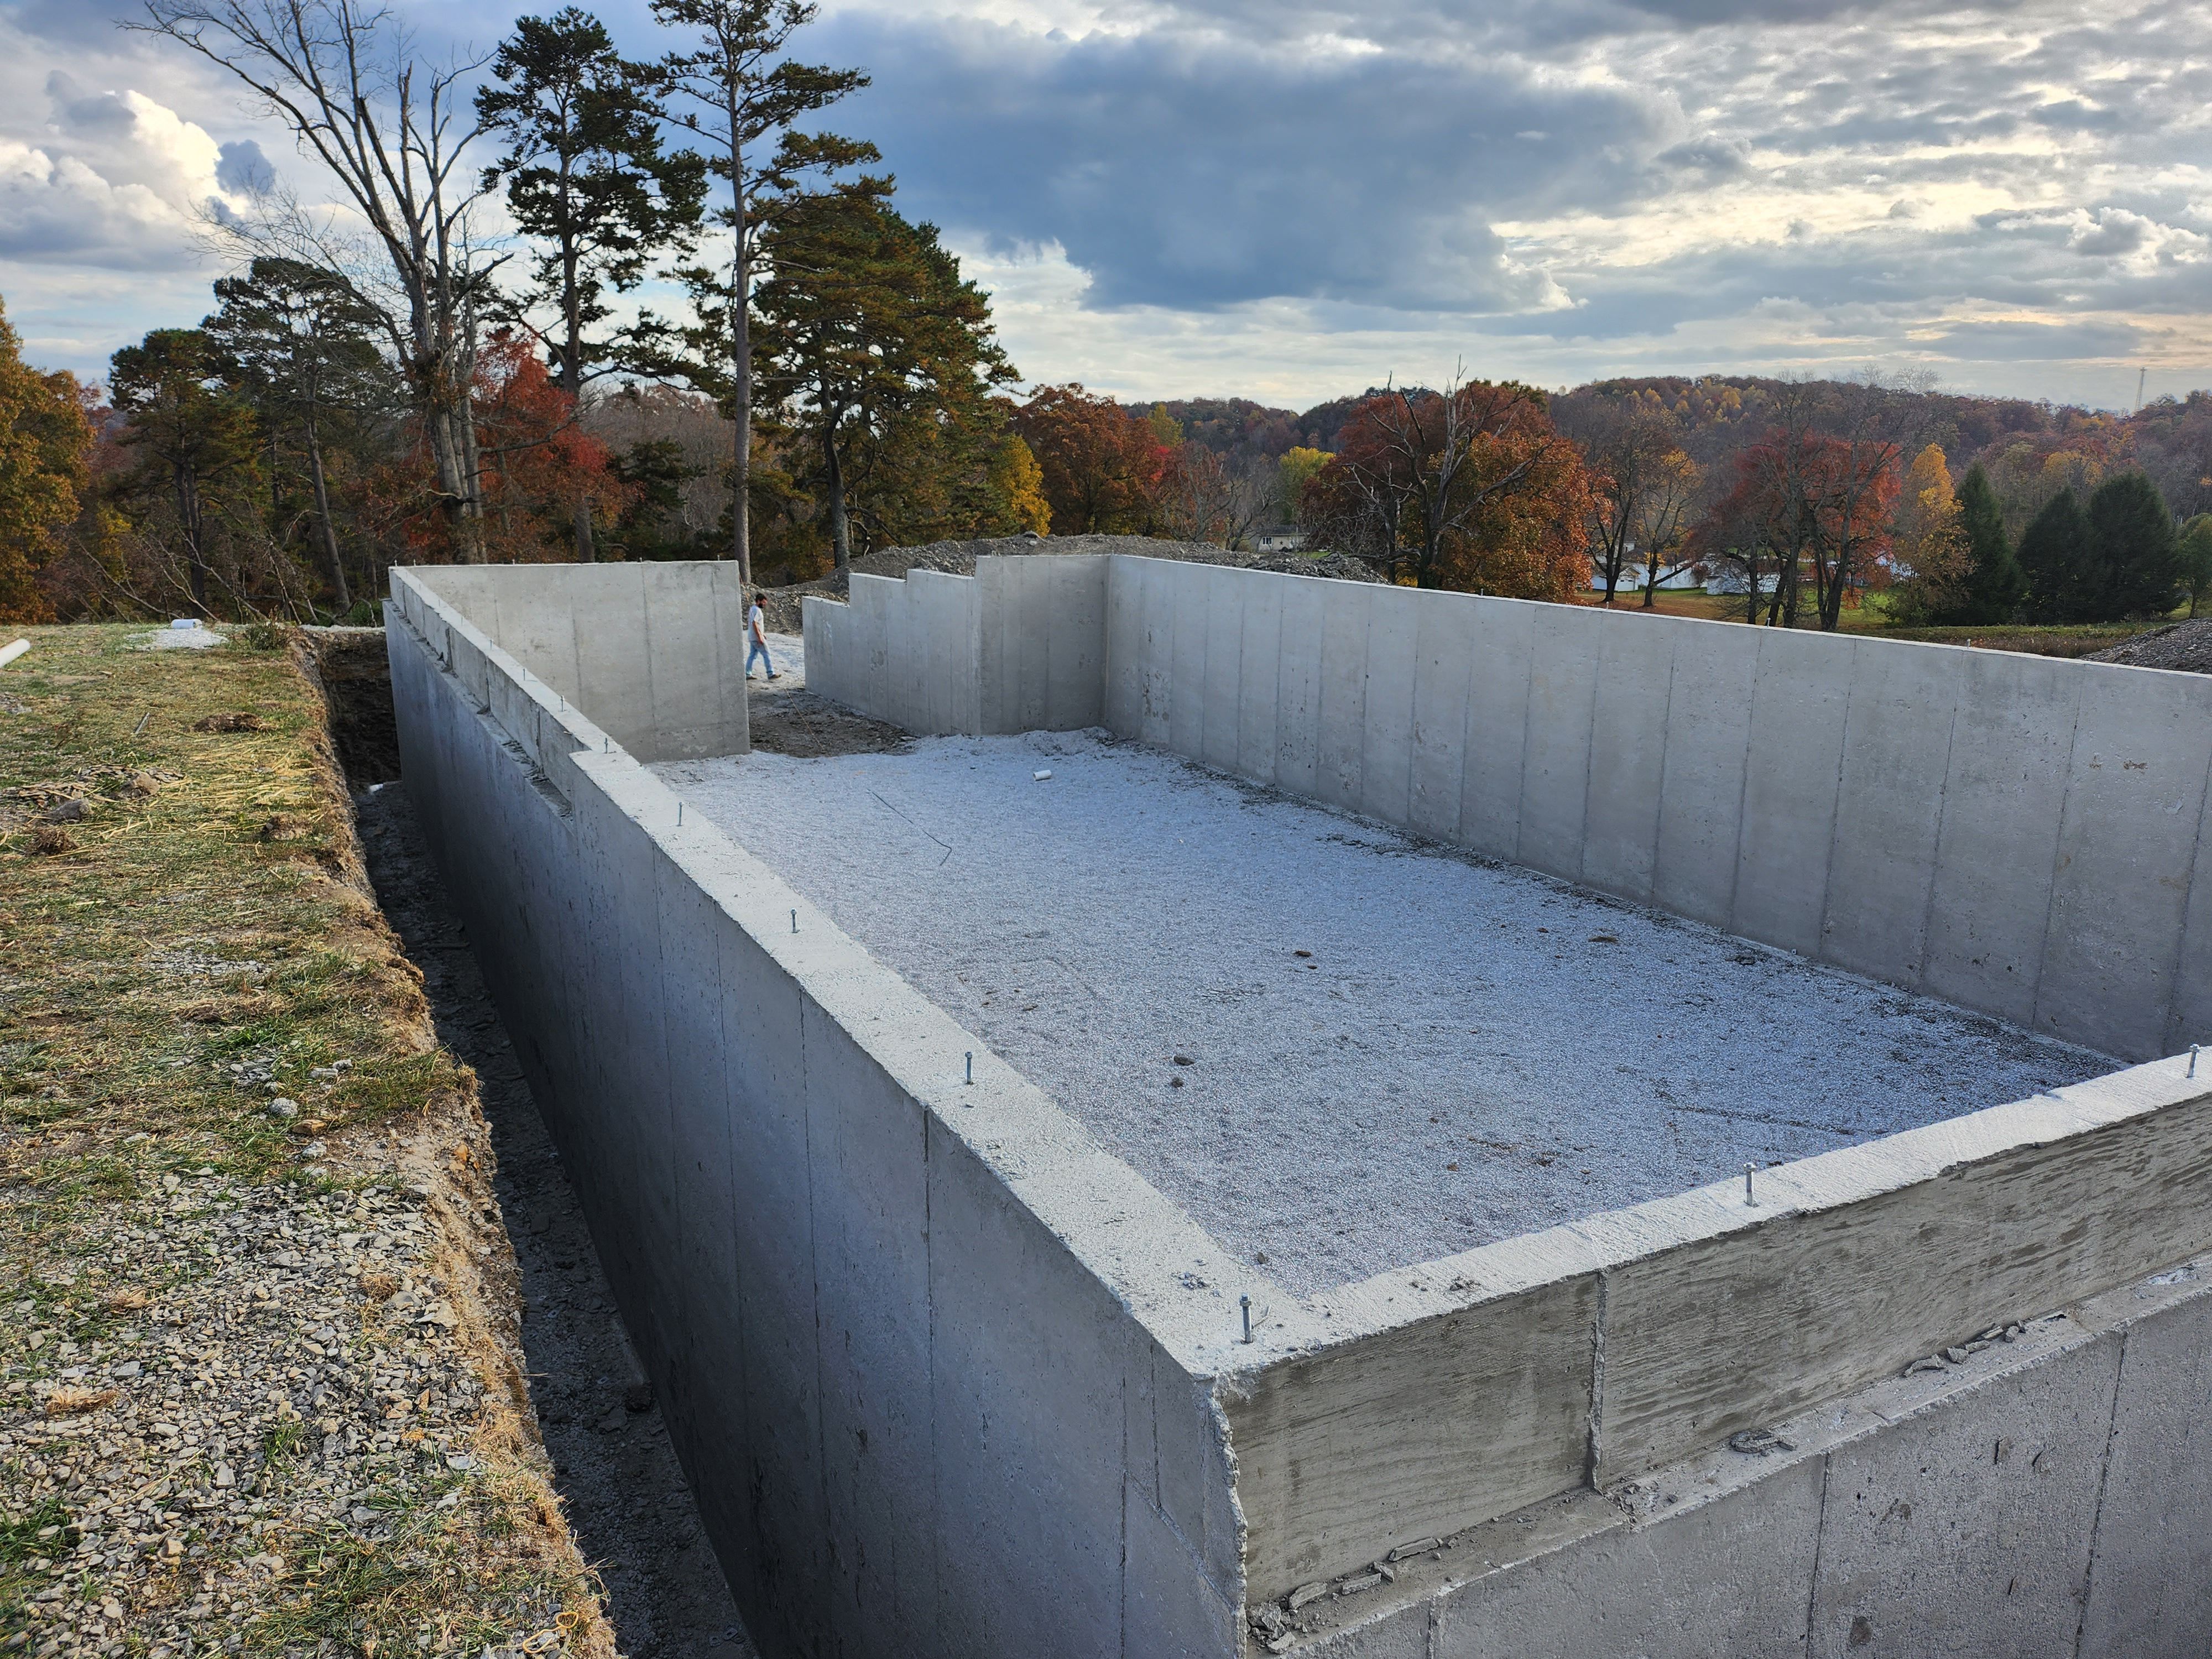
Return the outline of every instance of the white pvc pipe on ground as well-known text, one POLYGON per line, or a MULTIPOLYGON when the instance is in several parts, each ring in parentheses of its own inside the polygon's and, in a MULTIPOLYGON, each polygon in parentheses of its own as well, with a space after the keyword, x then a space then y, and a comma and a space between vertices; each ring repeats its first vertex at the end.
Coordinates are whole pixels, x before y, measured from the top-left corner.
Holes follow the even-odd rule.
POLYGON ((0 667, 4 667, 28 652, 32 643, 26 638, 19 638, 3 647, 0 647, 0 667))

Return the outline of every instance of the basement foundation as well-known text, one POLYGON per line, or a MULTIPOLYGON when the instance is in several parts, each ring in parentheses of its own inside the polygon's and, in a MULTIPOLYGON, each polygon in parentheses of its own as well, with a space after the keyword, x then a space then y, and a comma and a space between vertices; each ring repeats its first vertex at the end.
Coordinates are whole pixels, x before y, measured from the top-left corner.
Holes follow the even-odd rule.
POLYGON ((1593 1655, 2197 1652, 2212 1615, 2212 1461, 2198 1450, 2212 1347, 2212 1081, 2175 1056, 2212 1013, 2212 892, 2195 889, 2212 750, 2212 682, 2184 674, 1638 617, 1109 556, 1041 556, 853 585, 850 606, 806 603, 808 690, 939 743, 820 761, 748 754, 732 586, 719 566, 395 571, 389 638, 405 776, 585 1208, 752 1637, 769 1655, 1593 1655), (1324 1178, 1237 1189, 1243 1169, 1303 1158, 1324 1178))

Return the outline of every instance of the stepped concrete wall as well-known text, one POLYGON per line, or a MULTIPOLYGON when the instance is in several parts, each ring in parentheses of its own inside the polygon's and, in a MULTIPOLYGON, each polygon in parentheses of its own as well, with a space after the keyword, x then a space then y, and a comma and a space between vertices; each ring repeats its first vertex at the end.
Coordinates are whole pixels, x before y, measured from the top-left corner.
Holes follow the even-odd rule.
POLYGON ((919 605, 892 580, 856 579, 851 606, 806 600, 811 688, 915 732, 1000 732, 1091 724, 1087 674, 1100 673, 1098 724, 1227 771, 2132 1060, 2170 1053, 2212 1034, 2212 874, 2205 801, 2212 781, 2212 676, 1351 583, 1116 555, 981 558, 975 579, 932 575, 931 660, 981 657, 981 640, 1022 641, 1015 695, 966 705, 908 696, 898 665, 913 646, 896 622, 919 605), (1103 605, 1087 596, 1103 564, 1103 605))
MULTIPOLYGON (((2212 1247, 2212 1075, 2161 1060, 2075 1087, 1297 1300, 1212 1243, 1060 1110, 710 825, 679 820, 639 755, 681 746, 649 726, 615 737, 592 701, 661 708, 653 651, 611 653, 574 680, 582 708, 517 653, 558 671, 560 571, 395 572, 387 615, 406 781, 582 1199, 750 1628, 765 1654, 2202 1653, 2212 1461, 2202 1455, 2209 1310, 2193 1259, 2212 1247), (501 582, 536 584, 538 634, 498 611, 510 648, 473 620, 501 582), (1291 1626, 1264 1610, 1297 1586, 1330 1586, 1291 1626), (1788 1447, 1732 1451, 1738 1431, 1775 1431, 1788 1447)), ((1143 585, 1117 598, 1113 560, 1012 577, 992 606, 982 573, 941 605, 932 640, 974 623, 975 721, 1086 719, 1088 623, 1054 646, 1007 606, 1049 620, 1061 599, 1106 616, 1097 709, 1218 756, 1232 631, 1241 685, 1269 603, 1232 586, 1204 630, 1143 585)), ((1269 720, 1316 774, 1389 796, 1398 681, 1364 674, 1356 728, 1340 699, 1298 689, 1346 645, 1332 583, 1326 604, 1284 588, 1274 691, 1239 692, 1238 751, 1269 720)), ((935 708, 963 715, 957 667, 909 672, 890 634, 838 664, 847 619, 809 607, 809 663, 939 687, 935 708)), ((1531 741, 1524 720, 1515 811, 1564 823, 1566 739, 1531 741)), ((2053 805, 2093 823, 2142 767, 2092 768, 2053 805)), ((2133 842, 2146 867, 2108 878, 2171 879, 2173 840, 2133 842)))

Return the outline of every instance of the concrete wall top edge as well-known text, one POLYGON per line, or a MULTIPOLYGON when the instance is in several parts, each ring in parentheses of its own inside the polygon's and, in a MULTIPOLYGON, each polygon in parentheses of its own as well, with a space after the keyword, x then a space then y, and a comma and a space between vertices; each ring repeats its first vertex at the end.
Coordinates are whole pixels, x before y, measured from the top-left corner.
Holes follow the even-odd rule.
POLYGON ((1349 1601, 1322 1604, 1318 1623, 1327 1655, 1425 1653, 1399 1635, 1409 1615, 1418 1625, 1432 1625, 1448 1615, 1455 1601, 1475 1599, 1485 1578, 1497 1579, 1546 1558, 1563 1559, 1577 1541, 1609 1532, 1626 1534, 1682 1520, 1757 1488, 1778 1489, 1808 1468, 1816 1482, 1828 1460, 1920 1425, 1936 1425, 1978 1410, 1982 1419, 2015 1433, 2035 1419, 2022 1409, 2022 1382, 2067 1356, 2132 1331, 2157 1325, 2212 1297, 2212 1260, 2199 1256, 2033 1322, 2015 1340, 1993 1347, 1951 1369, 1879 1381, 1772 1425, 1778 1447, 1768 1455, 1747 1456, 1716 1444, 1642 1478, 1627 1492, 1582 1490, 1476 1524, 1457 1537, 1455 1551, 1404 1561, 1394 1583, 1349 1601))
MULTIPOLYGON (((423 625, 433 619, 454 631, 493 665, 556 730, 565 732, 573 744, 570 751, 614 748, 613 739, 580 708, 489 638, 456 605, 438 594, 416 569, 396 568, 391 571, 394 596, 409 623, 437 651, 437 642, 430 639, 423 625)), ((528 748, 541 765, 550 757, 540 751, 538 732, 510 730, 508 735, 528 748)))
POLYGON ((2038 1096, 1757 1171, 1753 1184, 1757 1206, 1747 1206, 1740 1177, 1483 1246, 1317 1293, 1270 1325, 1248 1371, 1360 1343, 1384 1333, 1510 1298, 1552 1281, 1611 1269, 1734 1232, 1745 1232, 1850 1206, 1947 1174, 2212 1098, 2212 1069, 2192 1079, 2186 1055, 2153 1061, 2038 1096))

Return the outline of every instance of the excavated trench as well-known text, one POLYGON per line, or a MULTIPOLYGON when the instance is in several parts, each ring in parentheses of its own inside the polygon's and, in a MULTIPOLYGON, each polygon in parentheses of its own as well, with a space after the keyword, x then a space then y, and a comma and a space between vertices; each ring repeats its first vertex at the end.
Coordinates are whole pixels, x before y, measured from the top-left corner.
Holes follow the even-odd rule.
POLYGON ((573 1533, 605 1583, 608 1614, 627 1659, 751 1659, 752 1651, 648 1385, 645 1382, 570 1185, 487 991, 466 936, 420 835, 399 767, 382 630, 317 629, 313 652, 330 710, 334 745, 353 793, 361 846, 383 911, 419 969, 441 1041, 476 1070, 499 1167, 495 1185, 526 1298, 524 1336, 533 1403, 573 1533))

